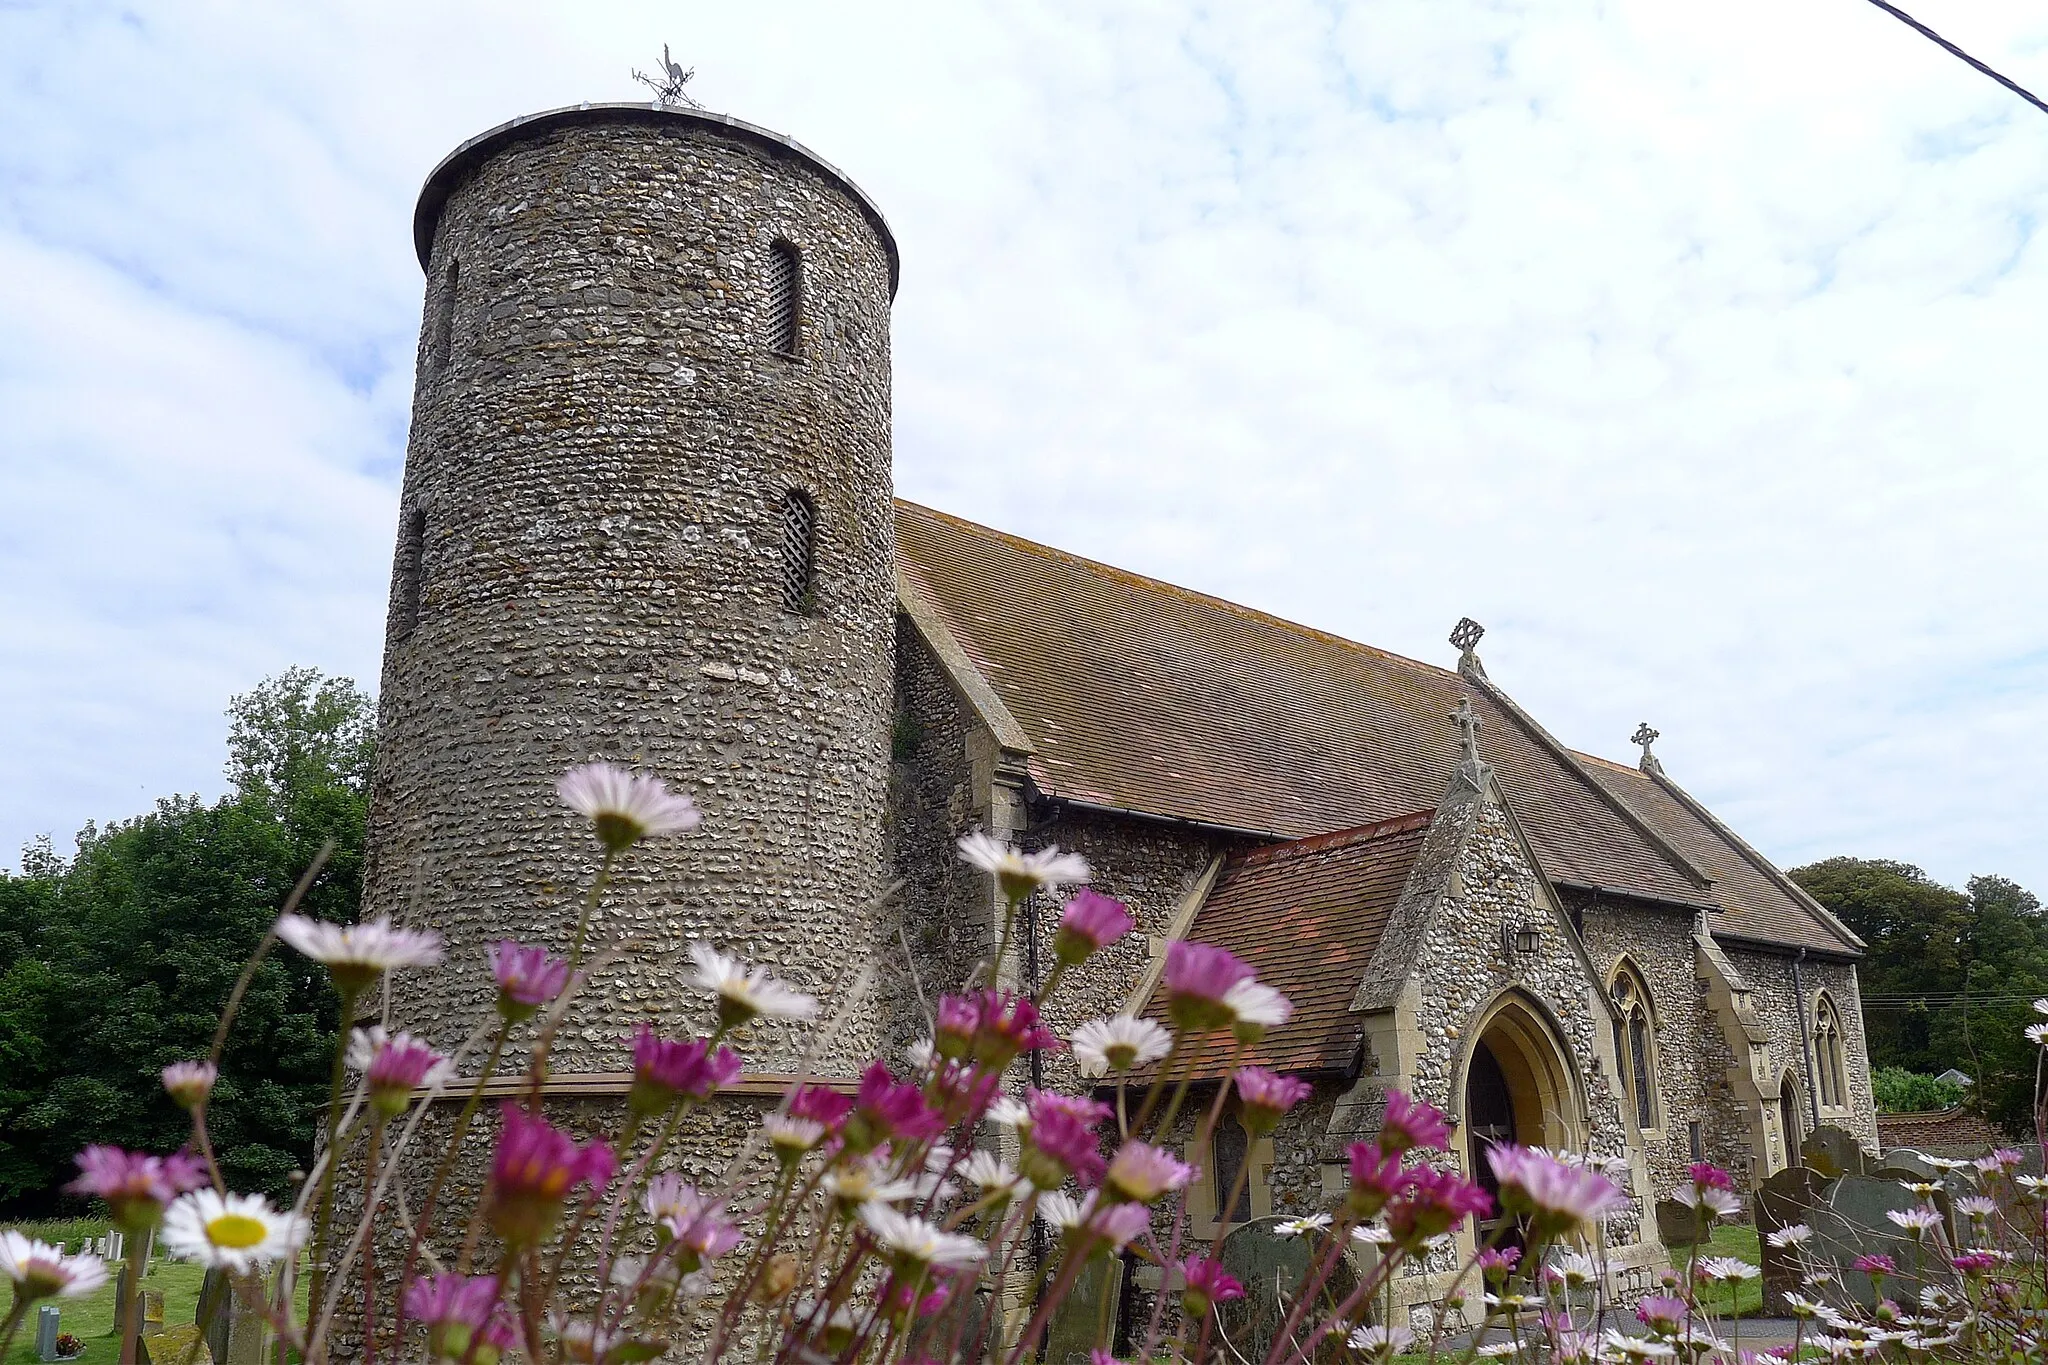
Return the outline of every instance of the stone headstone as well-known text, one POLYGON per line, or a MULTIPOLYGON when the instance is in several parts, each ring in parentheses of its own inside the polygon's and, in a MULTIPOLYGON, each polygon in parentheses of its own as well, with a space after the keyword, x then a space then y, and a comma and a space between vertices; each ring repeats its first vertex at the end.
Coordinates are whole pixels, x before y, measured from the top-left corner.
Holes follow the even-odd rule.
POLYGON ((232 1312, 232 1287, 226 1272, 218 1267, 206 1269, 195 1308, 194 1323, 205 1337, 209 1355, 214 1365, 227 1365, 232 1312))
POLYGON ((1708 1238, 1709 1230, 1699 1211, 1692 1206, 1676 1199, 1665 1198, 1657 1200, 1655 1214, 1660 1240, 1667 1249, 1677 1249, 1704 1243, 1708 1238))
POLYGON ((57 1306, 45 1305, 38 1308, 36 1331, 37 1359, 46 1362, 57 1360, 57 1338, 60 1332, 60 1310, 57 1306))
POLYGON ((1054 1312, 1046 1331, 1045 1362, 1049 1365, 1088 1365, 1091 1350, 1096 1346, 1098 1334, 1106 1327, 1108 1332, 1101 1339, 1105 1350, 1112 1344, 1124 1266, 1120 1258, 1100 1255, 1090 1260, 1076 1279, 1067 1296, 1054 1312))
POLYGON ((1866 1153, 1856 1138, 1841 1127, 1827 1125, 1819 1128, 1802 1143, 1800 1151, 1804 1163, 1825 1177, 1858 1176, 1865 1174, 1866 1153))
POLYGON ((1762 1283, 1765 1310, 1776 1315, 1789 1311, 1783 1296, 1802 1291, 1803 1272, 1796 1249, 1773 1249, 1768 1235, 1790 1224, 1810 1224, 1814 1208, 1823 1204, 1828 1182, 1807 1167, 1795 1166, 1780 1171, 1767 1178, 1758 1189, 1754 1199, 1762 1262, 1762 1283))
POLYGON ((1938 1184, 1946 1183, 1947 1173, 1932 1164, 1921 1154, 1910 1149, 1898 1148, 1886 1152, 1881 1165, 1865 1173, 1874 1177, 1938 1184))
POLYGON ((164 1330, 164 1294, 162 1290, 145 1288, 141 1292, 142 1323, 141 1331, 145 1336, 159 1334, 164 1330))
MULTIPOLYGON (((1225 1236, 1218 1257, 1225 1268, 1245 1286, 1245 1297, 1218 1307, 1219 1324, 1237 1352, 1252 1361, 1264 1360, 1286 1319, 1288 1308, 1310 1268, 1312 1252, 1320 1243, 1303 1237, 1279 1237, 1272 1231, 1278 1220, 1268 1218, 1249 1223, 1225 1236)), ((1340 1257, 1325 1290, 1332 1302, 1340 1302, 1357 1288, 1358 1278, 1348 1257, 1340 1257)), ((1317 1350, 1318 1363, 1352 1357, 1341 1333, 1332 1333, 1317 1350)))
MULTIPOLYGON (((225 1352, 219 1359, 219 1365, 264 1365, 265 1350, 270 1341, 270 1329, 260 1309, 249 1304, 240 1296, 230 1294, 227 1307, 228 1331, 225 1352)), ((261 1286, 262 1293, 267 1294, 267 1286, 261 1286)))
POLYGON ((137 1357, 138 1365, 204 1365, 205 1346, 197 1327, 180 1324, 142 1338, 139 1344, 137 1357))

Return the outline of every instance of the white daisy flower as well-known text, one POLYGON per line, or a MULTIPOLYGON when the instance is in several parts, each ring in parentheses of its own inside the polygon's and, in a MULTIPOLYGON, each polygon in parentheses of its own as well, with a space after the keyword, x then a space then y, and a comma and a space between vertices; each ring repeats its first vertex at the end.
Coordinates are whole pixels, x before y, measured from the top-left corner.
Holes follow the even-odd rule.
POLYGON ((1415 1340, 1413 1331, 1406 1327, 1394 1325, 1378 1325, 1356 1328, 1347 1339, 1351 1347, 1372 1357, 1382 1358, 1406 1350, 1415 1340))
POLYGON ((441 936, 434 931, 393 928, 386 917, 352 925, 339 925, 288 913, 277 921, 274 931, 281 940, 308 957, 324 964, 342 989, 357 992, 373 983, 386 971, 400 968, 432 966, 441 959, 441 936))
POLYGON ((1521 1349, 1520 1345, 1511 1339, 1477 1346, 1472 1353, 1479 1359, 1502 1359, 1518 1353, 1521 1349))
POLYGON ((927 1037, 910 1044, 906 1051, 906 1059, 912 1071, 918 1073, 928 1072, 932 1065, 935 1053, 933 1040, 927 1037))
POLYGON ((717 995, 719 1025, 728 1030, 759 1016, 805 1020, 816 1014, 816 997, 796 991, 769 976, 764 969, 750 969, 736 958, 719 953, 707 943, 691 943, 689 952, 698 969, 692 984, 717 995))
POLYGON ((105 1284, 109 1275, 101 1258, 89 1254, 67 1255, 60 1248, 32 1239, 12 1229, 0 1232, 0 1276, 11 1283, 16 1300, 22 1303, 53 1296, 73 1297, 92 1292, 105 1284))
POLYGON ((1006 1198, 1027 1197, 1032 1187, 1018 1172, 993 1152, 978 1149, 969 1155, 961 1168, 962 1177, 988 1195, 1001 1195, 1006 1198))
POLYGON ((292 1254, 306 1242, 310 1230, 306 1219, 273 1209, 264 1195, 222 1195, 211 1189, 203 1189, 179 1196, 166 1210, 161 1236, 170 1255, 241 1275, 292 1254))
POLYGON ((1001 1126, 1016 1129, 1028 1125, 1030 1121, 1029 1110, 1023 1102, 1011 1096, 1004 1095, 995 1100, 986 1111, 986 1119, 1001 1126))
POLYGON ((1766 1239, 1771 1246, 1781 1250, 1801 1245, 1811 1240, 1814 1234, 1810 1226, 1802 1223, 1797 1223, 1784 1226, 1768 1234, 1766 1239))
POLYGON ((958 841, 959 854, 966 862, 993 875, 999 888, 1010 902, 1018 902, 1039 889, 1087 882, 1092 874, 1088 862, 1078 854, 1063 853, 1055 847, 1026 853, 976 830, 958 841))
POLYGON ((2038 1013, 2048 1017, 2048 997, 2034 999, 2032 1007, 2038 1013))
POLYGON ((771 1144, 781 1153, 795 1155, 810 1151, 822 1141, 826 1130, 821 1122, 779 1113, 770 1113, 763 1118, 763 1126, 771 1144))
POLYGON ((914 1262, 922 1266, 940 1267, 973 1265, 987 1257, 987 1247, 976 1238, 943 1232, 937 1225, 920 1218, 901 1214, 878 1201, 862 1206, 860 1216, 882 1247, 900 1262, 914 1262))
POLYGON ((1284 1238, 1304 1235, 1329 1228, 1332 1224, 1332 1216, 1325 1212, 1281 1221, 1273 1227, 1274 1234, 1284 1238))
POLYGON ((1927 1164, 1939 1170, 1950 1171, 1960 1170, 1968 1168, 1971 1163, 1962 1160, 1932 1156, 1923 1155, 1922 1159, 1927 1164))
POLYGON ((1258 1033, 1285 1024, 1293 1011, 1291 1003, 1278 990, 1249 977, 1231 986, 1223 996, 1223 1003, 1232 1013, 1235 1027, 1241 1030, 1248 1027, 1258 1033))
POLYGON ((1696 1274, 1706 1279, 1732 1284, 1758 1277, 1761 1273, 1759 1268, 1748 1263, 1732 1257, 1709 1257, 1701 1261, 1696 1268, 1696 1274))
POLYGON ((1599 1277, 1598 1269, 1592 1260, 1586 1256, 1575 1252, 1567 1252, 1560 1256, 1554 1264, 1554 1268, 1568 1288, 1579 1288, 1596 1282, 1599 1277))
POLYGON ((908 1180, 893 1180, 885 1178, 879 1164, 871 1158, 835 1167, 825 1173, 820 1182, 822 1189, 845 1210, 872 1203, 884 1203, 912 1197, 918 1192, 917 1184, 908 1180))
POLYGON ((2038 1046, 2048 1044, 2048 1022, 2043 1022, 2030 1025, 2024 1031, 2028 1041, 2038 1046))
POLYGON ((1086 1212, 1081 1200, 1063 1191, 1053 1191, 1041 1195, 1036 1206, 1037 1216, 1051 1227, 1062 1232, 1078 1229, 1085 1222, 1086 1212))
POLYGON ((1646 1361, 1671 1359, 1675 1354, 1674 1346, 1646 1338, 1635 1337, 1610 1327, 1604 1334, 1603 1342, 1608 1358, 1617 1361, 1646 1361))
POLYGON ((601 843, 615 855, 644 838, 692 830, 701 823, 701 814, 688 796, 671 792, 661 779, 600 761, 569 769, 556 785, 561 802, 590 820, 601 843))
MULTIPOLYGON (((1363 1224, 1353 1228, 1349 1235, 1353 1240, 1365 1245, 1380 1247, 1391 1246, 1394 1240, 1393 1235, 1386 1227, 1376 1224, 1363 1224)), ((1328 1215, 1318 1215, 1326 1219, 1328 1215)))
POLYGON ((1127 1015, 1091 1020, 1079 1027, 1070 1039, 1077 1066, 1084 1077, 1100 1076, 1110 1071, 1126 1071, 1149 1064, 1166 1056, 1172 1045, 1171 1034, 1156 1022, 1127 1015))
POLYGON ((1825 1304, 1794 1294, 1786 1294, 1783 1301, 1794 1318, 1809 1319, 1816 1317, 1826 1308, 1825 1304))
POLYGON ((1906 1210, 1887 1210, 1886 1215, 1888 1220, 1911 1233, 1917 1238, 1940 1226, 1943 1220, 1938 1212, 1924 1206, 1906 1210))

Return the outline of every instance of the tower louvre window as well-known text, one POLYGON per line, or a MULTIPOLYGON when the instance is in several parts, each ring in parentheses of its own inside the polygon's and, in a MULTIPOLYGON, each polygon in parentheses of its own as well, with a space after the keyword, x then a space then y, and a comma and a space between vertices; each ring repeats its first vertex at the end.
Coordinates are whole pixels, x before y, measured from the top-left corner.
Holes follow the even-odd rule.
POLYGON ((780 354, 793 357, 798 354, 801 330, 803 284, 801 259, 795 245, 779 239, 770 246, 767 266, 766 319, 767 337, 770 348, 780 354))
POLYGON ((816 551, 816 508, 809 495, 801 490, 791 489, 785 493, 782 506, 782 603, 784 611, 797 615, 811 614, 815 605, 816 551))

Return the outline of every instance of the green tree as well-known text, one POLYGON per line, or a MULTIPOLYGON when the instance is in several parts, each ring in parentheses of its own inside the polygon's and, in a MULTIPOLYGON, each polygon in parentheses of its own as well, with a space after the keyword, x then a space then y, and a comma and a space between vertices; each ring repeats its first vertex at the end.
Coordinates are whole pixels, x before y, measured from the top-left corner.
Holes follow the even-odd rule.
POLYGON ((1935 1077, 1895 1067, 1876 1067, 1873 1073, 1873 1092, 1878 1111, 1888 1113, 1914 1113, 1944 1110, 1959 1104, 1964 1096, 1961 1086, 1935 1077))
MULTIPOLYGON (((162 800, 152 813, 102 829, 88 825, 69 864, 31 849, 20 876, 0 876, 0 1043, 0 1203, 21 1214, 52 1211, 77 1149, 95 1140, 166 1151, 185 1141, 186 1120, 161 1092, 156 1073, 170 1061, 204 1055, 239 971, 322 844, 333 839, 336 851, 301 908, 326 919, 352 920, 358 907, 371 726, 370 701, 348 681, 294 669, 235 699, 229 710, 232 795, 210 805, 188 797, 162 800)), ((323 975, 293 953, 268 957, 252 982, 229 1040, 209 1127, 226 1176, 235 1187, 287 1194, 290 1173, 308 1163, 328 1065, 334 1006, 323 975)))
POLYGON ((2034 895, 2003 877, 1975 877, 1962 892, 1938 884, 1916 867, 1894 861, 1836 858, 1791 871, 1791 877, 1865 939, 1869 952, 1860 967, 1865 1023, 1872 1065, 1932 1074, 1956 1067, 1974 1078, 1968 1103, 2015 1134, 2032 1132, 2037 1049, 2023 1037, 2026 1026, 2039 1020, 2028 1002, 2048 993, 2048 921, 2034 895))

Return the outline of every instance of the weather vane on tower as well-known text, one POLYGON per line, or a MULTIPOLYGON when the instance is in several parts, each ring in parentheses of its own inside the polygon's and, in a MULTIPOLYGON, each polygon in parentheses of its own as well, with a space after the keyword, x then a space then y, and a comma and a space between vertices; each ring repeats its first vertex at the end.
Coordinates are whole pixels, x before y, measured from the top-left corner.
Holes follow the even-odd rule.
POLYGON ((671 58, 668 44, 664 44, 660 76, 651 76, 637 69, 632 70, 632 78, 654 92, 657 102, 666 106, 702 109, 703 105, 686 93, 685 86, 696 76, 695 68, 684 69, 671 58))

